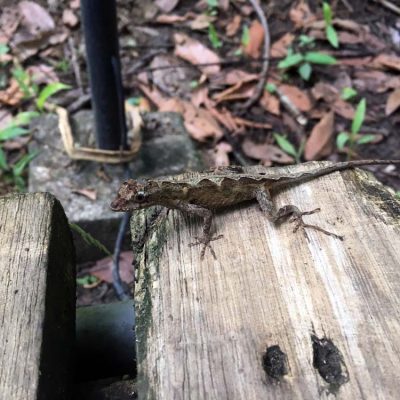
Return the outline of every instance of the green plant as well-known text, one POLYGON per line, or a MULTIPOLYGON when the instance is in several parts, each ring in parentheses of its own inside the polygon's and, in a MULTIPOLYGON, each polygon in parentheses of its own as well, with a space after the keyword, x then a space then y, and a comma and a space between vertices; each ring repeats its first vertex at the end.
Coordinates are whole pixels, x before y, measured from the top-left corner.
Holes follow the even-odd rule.
POLYGON ((342 99, 348 101, 346 100, 350 100, 353 98, 358 94, 356 90, 350 87, 346 87, 342 89, 341 96, 342 99))
POLYGON ((355 145, 360 145, 364 144, 369 143, 375 139, 374 135, 367 135, 359 136, 359 132, 364 121, 365 117, 367 104, 364 97, 358 104, 356 110, 352 123, 350 132, 344 131, 339 133, 336 139, 336 144, 339 150, 343 150, 347 143, 351 153, 355 145))
POLYGON ((275 84, 273 83, 267 83, 265 86, 265 90, 269 92, 270 94, 274 94, 276 92, 277 88, 275 84))
POLYGON ((338 48, 339 46, 339 42, 337 33, 334 27, 333 26, 333 15, 331 7, 328 2, 324 2, 323 5, 323 15, 325 23, 325 33, 327 38, 329 42, 334 48, 338 48))
POLYGON ((213 47, 217 49, 218 48, 222 47, 222 43, 219 38, 216 30, 213 24, 211 23, 209 23, 208 28, 208 36, 211 43, 213 47))
POLYGON ((33 82, 30 75, 21 67, 18 65, 13 68, 12 73, 24 95, 24 99, 30 99, 34 98, 37 107, 39 111, 43 111, 45 103, 48 99, 50 97, 62 90, 69 89, 70 86, 60 82, 55 82, 49 83, 40 89, 38 85, 33 82))
POLYGON ((30 76, 21 66, 17 65, 12 70, 12 75, 15 79, 24 95, 24 98, 27 99, 36 96, 39 89, 37 84, 33 83, 30 76))
POLYGON ((81 236, 84 241, 89 245, 92 245, 96 247, 102 251, 108 256, 112 256, 111 252, 100 242, 87 232, 78 225, 73 223, 70 223, 69 225, 71 229, 81 236))
POLYGON ((88 274, 76 279, 77 284, 81 286, 88 287, 93 285, 99 282, 99 279, 95 276, 88 274))
POLYGON ((310 79, 312 72, 312 64, 331 65, 336 64, 337 60, 333 57, 327 54, 319 52, 312 51, 300 52, 295 52, 289 47, 286 57, 278 63, 278 69, 289 69, 297 66, 297 70, 302 79, 306 80, 306 81, 310 79))
POLYGON ((37 152, 25 154, 18 161, 11 165, 8 163, 6 155, 2 148, 1 143, 7 140, 13 139, 19 136, 25 135, 29 133, 29 131, 21 126, 28 125, 31 119, 39 115, 37 112, 22 112, 17 115, 10 124, 0 130, 0 166, 0 170, 6 181, 13 182, 16 187, 21 191, 25 189, 25 182, 22 176, 29 162, 37 156, 37 152))
POLYGON ((38 94, 36 101, 36 105, 39 110, 43 112, 44 105, 48 98, 52 96, 62 90, 68 89, 71 87, 70 86, 60 82, 53 82, 55 83, 50 83, 45 86, 38 94))
POLYGON ((278 133, 274 133, 273 135, 278 145, 283 151, 292 156, 295 158, 296 163, 299 163, 304 149, 305 142, 303 140, 301 143, 298 149, 296 150, 295 146, 284 136, 278 133))
POLYGON ((207 13, 209 15, 214 16, 218 14, 218 0, 207 0, 207 4, 208 8, 207 13))

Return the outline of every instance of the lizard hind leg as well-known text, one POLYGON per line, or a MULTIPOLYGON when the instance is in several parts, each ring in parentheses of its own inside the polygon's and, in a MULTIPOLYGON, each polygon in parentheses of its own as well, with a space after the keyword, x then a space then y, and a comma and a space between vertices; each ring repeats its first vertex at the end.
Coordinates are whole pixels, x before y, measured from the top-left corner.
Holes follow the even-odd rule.
POLYGON ((306 211, 302 212, 297 206, 291 205, 286 205, 276 210, 271 198, 270 192, 266 189, 260 189, 255 192, 256 198, 261 208, 267 215, 268 219, 275 223, 290 217, 290 222, 295 222, 295 226, 292 232, 296 232, 300 227, 305 234, 306 228, 317 230, 327 235, 332 236, 338 239, 343 240, 343 236, 338 235, 334 233, 328 231, 316 225, 308 224, 303 221, 303 215, 310 215, 320 211, 320 207, 310 211, 306 211))

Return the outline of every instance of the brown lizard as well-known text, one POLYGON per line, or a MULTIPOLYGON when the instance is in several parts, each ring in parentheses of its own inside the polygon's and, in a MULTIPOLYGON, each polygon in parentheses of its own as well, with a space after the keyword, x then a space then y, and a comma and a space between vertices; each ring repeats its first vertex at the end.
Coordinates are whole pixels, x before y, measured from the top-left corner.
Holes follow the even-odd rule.
POLYGON ((343 240, 342 236, 327 231, 317 226, 308 224, 303 221, 302 216, 311 214, 320 210, 319 208, 303 212, 295 205, 286 205, 277 210, 274 206, 271 195, 271 190, 316 178, 334 172, 356 167, 377 164, 400 164, 400 160, 359 160, 335 163, 325 166, 319 166, 306 172, 289 172, 283 167, 262 168, 258 167, 232 167, 218 168, 213 171, 186 174, 172 177, 143 180, 128 180, 121 185, 116 198, 111 205, 111 210, 127 212, 158 205, 173 209, 177 209, 190 214, 199 216, 203 218, 203 235, 196 238, 197 242, 190 245, 202 244, 201 257, 202 260, 208 246, 215 259, 215 253, 209 242, 222 238, 223 234, 212 238, 211 229, 213 210, 234 205, 249 200, 256 199, 269 220, 275 223, 290 216, 292 221, 296 221, 294 232, 299 228, 312 228, 334 237, 343 240))

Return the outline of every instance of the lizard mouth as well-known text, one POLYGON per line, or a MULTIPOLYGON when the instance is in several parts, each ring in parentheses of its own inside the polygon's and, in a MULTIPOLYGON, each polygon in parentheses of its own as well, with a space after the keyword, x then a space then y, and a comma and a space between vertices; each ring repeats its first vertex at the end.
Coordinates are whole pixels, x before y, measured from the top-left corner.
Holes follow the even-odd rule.
POLYGON ((114 211, 127 211, 127 201, 121 198, 116 198, 110 205, 111 210, 114 211))

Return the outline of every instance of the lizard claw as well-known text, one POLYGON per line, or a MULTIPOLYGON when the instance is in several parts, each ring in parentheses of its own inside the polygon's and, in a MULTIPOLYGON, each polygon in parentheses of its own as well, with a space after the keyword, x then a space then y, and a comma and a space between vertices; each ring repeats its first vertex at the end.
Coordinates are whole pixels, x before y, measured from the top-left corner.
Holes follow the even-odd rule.
POLYGON ((342 240, 344 239, 344 237, 328 231, 318 226, 305 223, 302 218, 303 215, 309 215, 320 211, 320 207, 310 211, 303 212, 299 211, 299 210, 293 213, 291 218, 290 221, 295 222, 296 222, 293 232, 295 232, 300 228, 302 229, 304 234, 306 235, 305 229, 310 228, 321 232, 325 234, 336 238, 342 240))
POLYGON ((211 241, 214 241, 219 239, 223 237, 223 235, 219 235, 215 237, 196 237, 194 238, 198 241, 189 244, 189 247, 192 247, 196 245, 202 245, 202 247, 200 255, 200 259, 203 260, 204 258, 205 252, 207 247, 209 248, 211 253, 215 260, 216 259, 217 259, 216 255, 211 245, 210 244, 211 241))

